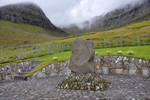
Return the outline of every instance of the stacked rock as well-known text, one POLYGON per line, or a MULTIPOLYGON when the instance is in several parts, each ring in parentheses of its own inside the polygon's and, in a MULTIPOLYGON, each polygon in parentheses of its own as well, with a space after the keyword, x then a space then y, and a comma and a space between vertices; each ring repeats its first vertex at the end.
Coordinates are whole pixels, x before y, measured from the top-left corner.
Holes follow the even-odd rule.
POLYGON ((65 78, 62 82, 63 83, 58 84, 56 88, 62 89, 73 90, 84 90, 99 91, 106 91, 110 83, 105 80, 98 75, 96 74, 72 74, 74 73, 71 74, 65 78))

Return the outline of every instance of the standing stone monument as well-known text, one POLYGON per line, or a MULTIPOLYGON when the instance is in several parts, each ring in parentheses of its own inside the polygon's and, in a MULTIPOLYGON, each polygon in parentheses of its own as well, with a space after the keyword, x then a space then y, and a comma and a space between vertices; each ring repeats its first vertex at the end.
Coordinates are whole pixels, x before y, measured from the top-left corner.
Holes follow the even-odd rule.
POLYGON ((95 74, 95 70, 96 66, 94 62, 94 59, 95 53, 93 49, 93 44, 89 41, 80 38, 76 38, 72 45, 72 53, 70 61, 69 67, 73 73, 72 73, 63 80, 62 83, 59 84, 55 87, 60 89, 75 90, 83 90, 100 91, 105 91, 108 87, 110 83, 100 77, 99 75, 95 74))
POLYGON ((94 73, 96 66, 94 62, 95 51, 93 49, 93 45, 90 41, 82 39, 83 38, 75 38, 77 39, 73 42, 72 47, 72 53, 70 61, 69 70, 70 68, 72 72, 81 74, 94 73))

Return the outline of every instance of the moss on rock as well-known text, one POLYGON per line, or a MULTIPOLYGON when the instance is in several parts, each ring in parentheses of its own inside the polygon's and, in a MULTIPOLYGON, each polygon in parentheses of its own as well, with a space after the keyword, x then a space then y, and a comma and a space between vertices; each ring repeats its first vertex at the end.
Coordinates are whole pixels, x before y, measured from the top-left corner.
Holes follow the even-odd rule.
POLYGON ((84 90, 99 91, 106 91, 110 83, 110 82, 107 81, 100 77, 99 75, 95 74, 84 74, 86 75, 82 74, 75 74, 73 73, 63 79, 62 83, 59 84, 55 87, 60 89, 75 90, 84 90))

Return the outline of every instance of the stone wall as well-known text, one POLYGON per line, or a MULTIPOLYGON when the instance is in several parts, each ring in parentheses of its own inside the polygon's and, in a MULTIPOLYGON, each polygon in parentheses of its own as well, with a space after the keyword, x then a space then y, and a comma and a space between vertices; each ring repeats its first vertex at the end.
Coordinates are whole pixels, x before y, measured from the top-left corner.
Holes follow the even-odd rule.
POLYGON ((16 77, 19 76, 23 76, 28 73, 36 67, 42 62, 40 61, 25 61, 27 62, 15 63, 11 64, 2 66, 0 66, 0 80, 12 80, 16 77))
MULTIPOLYGON (((103 57, 96 57, 95 60, 96 64, 96 68, 95 70, 97 74, 111 74, 128 75, 133 75, 146 77, 150 77, 150 61, 148 61, 136 58, 131 57, 115 56, 105 56, 103 57)), ((33 69, 41 63, 40 61, 25 61, 27 62, 16 63, 3 66, 0 66, 0 80, 10 80, 14 79, 15 76, 20 75, 24 75, 31 71, 33 69)), ((34 74, 29 78, 27 79, 34 79, 47 77, 54 76, 68 75, 72 72, 71 71, 68 67, 70 62, 69 60, 67 61, 66 61, 49 65, 44 68, 40 70, 34 74)))
POLYGON ((97 69, 96 70, 96 71, 99 75, 100 73, 103 74, 114 74, 129 75, 135 75, 139 76, 150 77, 150 61, 148 61, 136 58, 131 57, 115 56, 105 56, 103 57, 97 57, 95 60, 97 69))
MULTIPOLYGON (((131 57, 115 56, 106 56, 102 57, 97 57, 95 58, 96 66, 96 73, 99 74, 111 74, 128 75, 133 75, 146 77, 150 77, 150 61, 148 61, 136 58, 131 57)), ((65 61, 63 62, 52 64, 42 69, 34 74, 31 78, 31 79, 35 79, 38 78, 54 76, 67 75, 71 73, 71 71, 68 67, 70 61, 65 61)))
POLYGON ((43 78, 53 76, 57 76, 68 75, 72 72, 71 71, 68 67, 70 62, 69 60, 67 61, 61 62, 49 65, 46 67, 40 70, 34 74, 33 74, 31 78, 30 76, 30 81, 32 79, 43 78))

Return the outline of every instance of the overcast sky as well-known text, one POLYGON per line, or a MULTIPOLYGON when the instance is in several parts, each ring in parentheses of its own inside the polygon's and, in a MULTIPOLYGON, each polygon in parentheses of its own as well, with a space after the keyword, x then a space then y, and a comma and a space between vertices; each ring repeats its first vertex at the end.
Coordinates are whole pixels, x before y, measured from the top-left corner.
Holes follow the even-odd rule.
POLYGON ((31 2, 35 3, 40 6, 46 15, 51 21, 53 24, 57 26, 66 25, 73 23, 77 23, 91 18, 95 16, 101 15, 115 9, 123 6, 127 4, 135 4, 133 3, 138 2, 142 0, 0 0, 0 6, 6 5, 9 4, 19 3, 26 2, 31 2))

